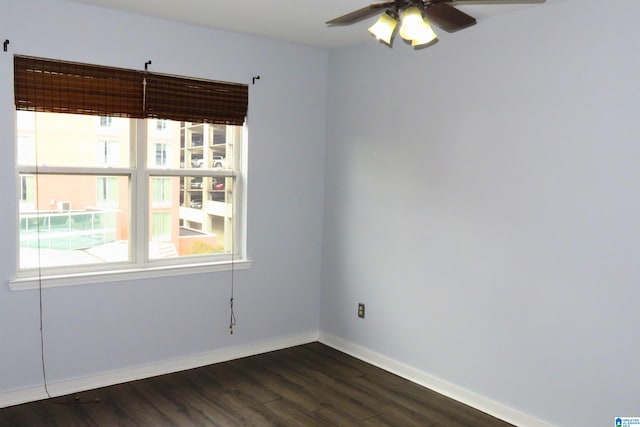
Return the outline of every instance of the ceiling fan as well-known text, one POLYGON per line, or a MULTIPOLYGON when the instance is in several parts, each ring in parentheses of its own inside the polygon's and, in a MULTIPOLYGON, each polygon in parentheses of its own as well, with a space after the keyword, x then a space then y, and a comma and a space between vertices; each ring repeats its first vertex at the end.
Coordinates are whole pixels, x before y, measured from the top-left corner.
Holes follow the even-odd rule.
POLYGON ((407 0, 393 0, 391 1, 377 2, 326 22, 330 26, 349 25, 370 17, 378 13, 383 12, 378 21, 368 29, 377 39, 391 45, 397 24, 401 22, 400 34, 403 39, 411 42, 412 46, 419 47, 429 45, 437 39, 437 35, 432 30, 429 22, 448 32, 455 32, 473 25, 477 22, 475 18, 461 11, 454 6, 459 5, 486 4, 511 4, 542 3, 547 0, 407 0))

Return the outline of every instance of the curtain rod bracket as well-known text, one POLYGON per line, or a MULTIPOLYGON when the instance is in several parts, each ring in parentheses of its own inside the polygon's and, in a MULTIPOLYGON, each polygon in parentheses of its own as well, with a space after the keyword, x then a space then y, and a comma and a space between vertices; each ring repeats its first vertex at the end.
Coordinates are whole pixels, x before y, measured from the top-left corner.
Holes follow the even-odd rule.
POLYGON ((144 65, 145 71, 148 71, 148 66, 152 64, 152 61, 150 60, 146 62, 145 63, 144 65))
POLYGON ((4 52, 7 52, 8 50, 8 46, 10 42, 7 38, 3 43, 3 48, 4 52))
POLYGON ((252 77, 252 84, 255 85, 255 81, 260 79, 260 75, 255 75, 257 76, 252 77))

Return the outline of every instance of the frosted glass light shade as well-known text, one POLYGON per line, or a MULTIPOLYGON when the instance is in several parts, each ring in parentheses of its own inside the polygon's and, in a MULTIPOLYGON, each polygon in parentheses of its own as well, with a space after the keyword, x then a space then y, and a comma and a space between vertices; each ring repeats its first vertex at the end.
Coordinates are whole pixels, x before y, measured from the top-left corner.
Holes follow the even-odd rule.
POLYGON ((411 6, 405 10, 402 14, 402 23, 401 27, 399 31, 401 37, 406 40, 411 41, 421 34, 424 23, 421 11, 415 6, 411 6))
POLYGON ((375 24, 368 28, 369 32, 374 35, 377 39, 382 41, 390 45, 396 27, 398 22, 391 16, 385 12, 380 17, 375 24))
POLYGON ((427 44, 438 38, 428 22, 425 19, 420 29, 414 37, 411 44, 415 47, 427 44))

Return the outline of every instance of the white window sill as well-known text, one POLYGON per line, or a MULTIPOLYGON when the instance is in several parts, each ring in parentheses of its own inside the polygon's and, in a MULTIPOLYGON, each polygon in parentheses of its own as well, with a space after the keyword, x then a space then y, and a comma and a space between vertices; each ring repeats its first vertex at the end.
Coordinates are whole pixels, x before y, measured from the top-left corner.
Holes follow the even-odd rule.
POLYGON ((86 273, 53 275, 47 276, 21 277, 9 281, 9 285, 12 291, 19 291, 60 287, 115 282, 173 276, 178 276, 235 270, 243 270, 251 268, 252 260, 237 260, 233 262, 227 261, 223 262, 165 266, 107 271, 86 273))

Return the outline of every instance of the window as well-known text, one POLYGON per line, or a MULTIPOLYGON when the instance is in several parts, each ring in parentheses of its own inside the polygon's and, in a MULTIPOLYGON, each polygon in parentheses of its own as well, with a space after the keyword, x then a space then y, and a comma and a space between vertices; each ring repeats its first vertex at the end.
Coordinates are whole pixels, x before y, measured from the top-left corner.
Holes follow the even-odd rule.
POLYGON ((161 143, 154 143, 154 150, 155 154, 154 158, 155 160, 154 165, 164 167, 170 165, 168 160, 169 156, 169 144, 161 143))
POLYGON ((243 172, 241 158, 246 133, 244 126, 248 93, 246 85, 198 80, 89 65, 16 56, 14 62, 17 117, 32 117, 17 124, 17 173, 20 180, 19 243, 19 277, 34 277, 36 267, 46 274, 61 276, 65 274, 154 271, 168 272, 167 267, 183 268, 220 265, 243 252, 243 241, 238 222, 243 213, 242 196, 243 172))
POLYGON ((112 126, 113 121, 112 117, 104 116, 100 116, 99 119, 99 126, 102 128, 111 128, 112 126))
POLYGON ((35 176, 31 175, 20 175, 20 194, 19 198, 21 211, 33 211, 35 208, 35 176))
POLYGON ((117 166, 118 164, 119 149, 118 148, 118 141, 112 140, 97 140, 97 164, 104 166, 117 166))
MULTIPOLYGON (((152 241, 171 241, 171 212, 154 212, 152 215, 152 241)), ((150 256, 153 257, 152 253, 150 256)), ((153 247, 150 249, 153 250, 153 247)))
POLYGON ((173 178, 165 177, 151 177, 152 183, 152 207, 157 208, 165 208, 171 206, 172 196, 172 183, 174 180, 173 178))
POLYGON ((119 184, 118 182, 119 178, 115 177, 98 177, 97 180, 96 207, 104 209, 114 209, 118 208, 119 200, 119 184))

